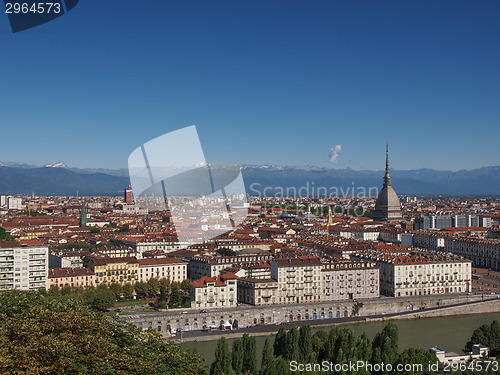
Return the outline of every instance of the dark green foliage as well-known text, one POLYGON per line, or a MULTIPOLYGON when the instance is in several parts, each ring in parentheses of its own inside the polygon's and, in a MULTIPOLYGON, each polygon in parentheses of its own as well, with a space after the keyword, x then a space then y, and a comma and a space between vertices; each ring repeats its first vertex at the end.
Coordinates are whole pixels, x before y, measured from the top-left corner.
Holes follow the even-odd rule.
POLYGON ((11 235, 7 233, 5 229, 2 227, 0 227, 0 240, 5 241, 13 241, 14 239, 11 235))
POLYGON ((215 355, 215 359, 210 369, 210 375, 227 375, 232 374, 231 367, 231 361, 227 342, 225 338, 221 337, 217 344, 215 355))
POLYGON ((134 284, 135 293, 137 294, 137 297, 142 299, 142 298, 146 297, 147 293, 147 285, 145 282, 139 281, 134 284))
POLYGON ((266 338, 264 345, 262 354, 261 369, 261 374, 263 374, 266 369, 271 367, 274 359, 273 352, 273 350, 271 346, 269 338, 266 338))
POLYGON ((232 351, 232 367, 234 371, 235 374, 239 374, 243 371, 244 351, 243 343, 242 339, 237 339, 233 342, 232 351))
MULTIPOLYGON (((404 350, 401 354, 400 352, 397 363, 402 365, 417 364, 422 364, 425 371, 428 367, 428 363, 436 363, 438 360, 436 356, 430 353, 426 350, 418 348, 419 349, 412 348, 404 350)), ((414 375, 421 374, 421 372, 413 371, 403 371, 399 374, 408 375, 414 375)))
POLYGON ((273 348, 274 350, 274 355, 277 356, 283 356, 284 354, 285 345, 287 334, 287 333, 286 329, 282 326, 278 331, 278 332, 275 339, 273 348))
POLYGON ((169 305, 170 309, 171 308, 179 307, 181 300, 181 298, 178 287, 174 286, 172 289, 170 296, 169 305))
POLYGON ((133 285, 129 283, 125 283, 122 287, 123 294, 123 298, 128 299, 132 299, 134 294, 134 287, 133 285))
POLYGON ((466 343, 464 350, 468 351, 472 351, 472 345, 476 344, 480 344, 486 346, 490 348, 490 356, 493 357, 500 355, 500 323, 496 320, 491 323, 490 327, 489 325, 484 325, 474 331, 469 342, 466 343))
POLYGON ((374 339, 372 345, 373 354, 372 355, 372 362, 375 363, 393 363, 396 361, 398 354, 398 328, 393 322, 389 322, 380 333, 377 334, 374 339))
POLYGON ((311 328, 308 324, 304 326, 299 329, 299 350, 300 360, 305 363, 310 362, 314 362, 315 360, 313 351, 312 336, 311 328))
POLYGON ((244 374, 248 374, 252 375, 258 373, 257 367, 257 363, 256 342, 255 337, 249 335, 245 333, 242 338, 243 354, 243 362, 242 371, 244 374))
POLYGON ((286 336, 286 341, 285 339, 283 358, 290 360, 300 358, 299 353, 299 335, 297 327, 293 326, 288 332, 286 336))
POLYGON ((134 326, 113 321, 100 312, 90 309, 83 304, 75 294, 67 296, 53 296, 39 292, 14 290, 0 294, 0 374, 162 374, 204 374, 205 370, 200 364, 200 357, 189 353, 183 353, 177 345, 166 343, 154 332, 143 334, 134 326))

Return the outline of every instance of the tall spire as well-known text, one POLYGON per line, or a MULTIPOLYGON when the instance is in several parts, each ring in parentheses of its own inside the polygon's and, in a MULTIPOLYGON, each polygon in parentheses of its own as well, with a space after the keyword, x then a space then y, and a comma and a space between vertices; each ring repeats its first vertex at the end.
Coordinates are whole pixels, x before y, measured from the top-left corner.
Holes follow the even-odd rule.
POLYGON ((389 164, 389 157, 388 144, 386 144, 386 166, 384 180, 384 187, 386 186, 390 186, 392 185, 390 173, 389 164))

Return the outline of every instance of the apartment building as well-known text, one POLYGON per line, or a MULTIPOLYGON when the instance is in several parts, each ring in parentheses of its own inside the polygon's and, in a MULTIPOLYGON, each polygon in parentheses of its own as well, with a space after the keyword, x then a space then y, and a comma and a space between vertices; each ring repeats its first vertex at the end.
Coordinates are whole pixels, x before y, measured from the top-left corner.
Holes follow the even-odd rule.
POLYGON ((138 279, 138 273, 139 265, 138 260, 134 257, 104 258, 90 257, 88 260, 87 267, 94 271, 95 275, 95 281, 96 285, 103 283, 109 285, 115 282, 122 284, 127 283, 135 283, 138 279))
POLYGON ((271 262, 271 278, 278 282, 278 291, 276 303, 281 304, 288 304, 312 302, 318 302, 321 298, 321 274, 322 264, 318 258, 314 257, 304 257, 295 258, 277 258, 271 262))
POLYGON ((19 247, 17 243, 7 242, 2 242, 0 245, 0 290, 20 289, 25 290, 36 290, 42 288, 46 289, 48 285, 48 247, 41 246, 27 247, 19 247))
POLYGON ((380 268, 373 262, 356 262, 345 260, 333 261, 335 262, 324 263, 321 272, 321 298, 323 301, 352 300, 366 298, 376 298, 380 296, 379 287, 379 274, 380 268))
POLYGON ((471 288, 471 261, 457 255, 440 251, 409 249, 395 251, 385 250, 368 250, 352 255, 350 260, 369 261, 376 263, 380 268, 380 294, 398 297, 408 296, 470 292, 471 288))
MULTIPOLYGON (((188 266, 188 275, 190 279, 195 280, 204 276, 213 277, 220 276, 221 271, 229 267, 243 267, 247 265, 251 265, 257 263, 271 260, 273 256, 269 254, 244 254, 246 255, 222 256, 216 257, 205 255, 190 259, 188 266)), ((264 269, 262 272, 266 272, 264 269)))
POLYGON ((61 288, 65 286, 76 287, 84 287, 82 288, 93 286, 95 285, 95 272, 88 268, 69 268, 53 268, 49 269, 48 278, 48 286, 49 288, 53 285, 57 286, 61 288))
POLYGON ((489 239, 459 238, 450 238, 445 238, 444 250, 461 256, 470 259, 475 267, 489 268, 493 270, 500 271, 500 240, 496 239, 489 239))
POLYGON ((211 277, 205 276, 197 280, 190 283, 190 295, 194 298, 193 303, 195 307, 200 308, 223 307, 229 307, 236 306, 237 302, 237 275, 227 273, 218 277, 211 277))
POLYGON ((239 278, 237 282, 237 287, 238 302, 258 306, 275 304, 277 300, 278 288, 278 283, 275 279, 239 278))
POLYGON ((187 277, 187 262, 175 258, 167 257, 165 258, 146 258, 138 260, 139 267, 138 270, 138 280, 141 281, 146 282, 151 278, 166 278, 173 282, 183 282, 187 277))

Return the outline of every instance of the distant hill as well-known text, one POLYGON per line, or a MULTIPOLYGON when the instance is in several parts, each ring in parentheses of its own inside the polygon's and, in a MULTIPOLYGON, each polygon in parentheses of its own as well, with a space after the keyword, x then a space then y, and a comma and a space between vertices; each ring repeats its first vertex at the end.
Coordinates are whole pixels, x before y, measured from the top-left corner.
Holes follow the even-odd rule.
MULTIPOLYGON (((286 188, 291 195, 295 191, 301 196, 324 194, 325 187, 328 195, 352 196, 353 186, 355 195, 364 190, 368 193, 370 188, 373 194, 382 188, 383 171, 357 171, 350 169, 336 169, 302 166, 292 166, 288 167, 269 165, 261 166, 247 165, 242 167, 247 192, 253 195, 269 195, 286 193, 286 188)), ((89 169, 70 168, 61 163, 56 166, 36 167, 20 163, 0 163, 0 194, 30 194, 34 192, 39 195, 76 195, 77 191, 81 195, 120 195, 129 183, 127 170, 89 169)), ((428 169, 408 170, 391 170, 393 185, 399 195, 439 195, 448 196, 465 195, 500 196, 500 166, 453 172, 428 169)))
POLYGON ((5 194, 31 194, 33 192, 38 195, 76 195, 77 193, 81 195, 120 195, 129 183, 129 178, 125 177, 113 176, 101 173, 85 174, 76 173, 66 168, 56 167, 26 168, 0 167, 0 193, 5 194))

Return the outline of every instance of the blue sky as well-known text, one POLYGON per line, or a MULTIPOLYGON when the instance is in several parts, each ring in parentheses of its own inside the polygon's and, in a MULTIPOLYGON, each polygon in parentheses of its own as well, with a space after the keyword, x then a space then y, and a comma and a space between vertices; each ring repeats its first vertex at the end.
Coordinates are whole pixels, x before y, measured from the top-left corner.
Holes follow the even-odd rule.
POLYGON ((391 166, 396 169, 429 168, 459 170, 500 164, 500 1, 239 1, 85 0, 65 16, 33 29, 12 34, 6 15, 0 15, 1 72, 0 79, 0 116, 2 145, 0 160, 39 164, 59 160, 73 167, 126 167, 128 155, 141 144, 170 131, 196 124, 207 161, 247 164, 313 165, 338 168, 383 169, 385 142, 391 145, 391 166), (335 165, 328 162, 329 151, 337 145, 342 147, 335 165))

